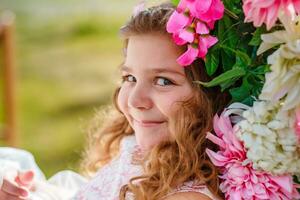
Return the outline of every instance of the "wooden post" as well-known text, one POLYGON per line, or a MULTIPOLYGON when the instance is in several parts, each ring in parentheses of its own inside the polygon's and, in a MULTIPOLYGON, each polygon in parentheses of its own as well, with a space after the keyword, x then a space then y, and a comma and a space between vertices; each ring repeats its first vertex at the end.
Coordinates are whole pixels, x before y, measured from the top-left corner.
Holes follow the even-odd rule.
POLYGON ((15 16, 12 12, 8 11, 4 11, 0 17, 1 36, 3 47, 3 64, 4 96, 4 115, 5 119, 4 123, 4 138, 9 146, 17 146, 17 140, 16 107, 16 76, 15 59, 15 55, 14 24, 15 16))

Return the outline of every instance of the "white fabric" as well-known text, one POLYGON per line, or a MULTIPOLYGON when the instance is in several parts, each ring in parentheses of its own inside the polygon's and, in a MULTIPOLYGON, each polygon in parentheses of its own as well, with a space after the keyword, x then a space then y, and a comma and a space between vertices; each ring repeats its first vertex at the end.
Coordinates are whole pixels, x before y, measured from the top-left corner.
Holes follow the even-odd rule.
POLYGON ((1 188, 3 183, 3 179, 5 178, 10 180, 10 177, 15 177, 17 174, 16 168, 17 170, 19 167, 18 163, 16 163, 12 161, 2 161, 2 163, 0 159, 0 188, 1 188))
POLYGON ((14 148, 6 147, 0 147, 0 170, 5 167, 16 167, 21 169, 25 171, 26 170, 32 170, 35 172, 35 176, 39 179, 41 179, 45 180, 45 176, 37 165, 32 154, 24 150, 14 148))
MULTIPOLYGON (((137 149, 136 148, 138 147, 134 136, 127 136, 122 140, 120 150, 120 155, 107 165, 102 168, 96 175, 93 179, 89 181, 86 185, 82 187, 74 199, 77 200, 119 200, 119 192, 122 186, 128 183, 131 178, 142 175, 142 166, 132 164, 132 160, 133 154, 137 149)), ((212 199, 216 199, 207 188, 205 185, 197 185, 195 181, 190 181, 184 183, 171 191, 172 192, 166 196, 181 192, 198 192, 206 195, 212 199)), ((133 200, 133 193, 127 193, 126 200, 133 200)))
MULTIPOLYGON (((83 177, 76 173, 71 171, 63 171, 56 174, 48 180, 46 180, 44 175, 36 164, 32 155, 24 150, 9 148, 0 148, 0 178, 5 176, 16 177, 12 174, 17 170, 33 170, 36 176, 35 181, 36 192, 30 192, 30 199, 33 200, 96 200, 119 200, 119 192, 121 187, 129 182, 131 178, 142 174, 142 170, 141 166, 132 164, 132 156, 137 147, 134 135, 125 137, 121 142, 120 154, 108 164, 106 165, 98 171, 92 180, 88 181, 83 177), (12 173, 10 176, 8 172, 12 173)), ((169 195, 180 192, 198 192, 206 195, 212 199, 215 199, 205 185, 197 185, 192 180, 174 189, 169 195)), ((133 197, 132 193, 128 193, 126 197, 127 200, 132 200, 133 197)))
POLYGON ((131 160, 133 152, 134 152, 136 144, 135 137, 133 136, 127 136, 121 141, 120 150, 120 154, 107 165, 106 165, 98 171, 93 179, 89 181, 86 185, 82 187, 74 199, 79 200, 119 200, 119 192, 122 186, 128 183, 129 179, 140 174, 142 169, 139 165, 135 165, 131 164, 132 160, 131 160))
POLYGON ((26 151, 18 149, 5 147, 0 147, 0 182, 2 187, 3 177, 9 179, 12 183, 15 176, 16 177, 18 171, 23 171, 30 170, 34 171, 35 176, 34 180, 35 192, 29 191, 29 198, 32 200, 66 200, 71 199, 81 186, 87 182, 85 178, 74 172, 70 171, 62 171, 56 174, 47 181, 45 176, 37 165, 32 154, 26 151))

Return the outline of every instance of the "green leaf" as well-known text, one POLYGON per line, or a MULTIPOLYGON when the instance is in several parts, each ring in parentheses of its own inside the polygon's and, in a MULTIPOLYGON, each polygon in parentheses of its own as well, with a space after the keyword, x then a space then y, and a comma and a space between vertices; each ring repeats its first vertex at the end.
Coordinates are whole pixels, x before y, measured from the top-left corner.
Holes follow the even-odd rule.
POLYGON ((233 24, 231 18, 230 18, 226 15, 225 14, 222 20, 224 21, 225 32, 224 33, 224 38, 225 38, 222 43, 223 44, 232 48, 235 48, 239 37, 237 33, 236 32, 236 28, 237 24, 233 24))
POLYGON ((242 1, 240 0, 231 0, 235 3, 240 3, 242 1))
POLYGON ((225 50, 231 51, 232 52, 236 54, 236 56, 237 56, 241 59, 244 64, 245 62, 245 66, 246 64, 247 66, 251 64, 251 59, 246 53, 239 50, 236 50, 227 46, 223 45, 221 45, 219 46, 225 50))
POLYGON ((222 50, 221 53, 222 62, 221 62, 222 64, 221 65, 223 69, 223 71, 227 71, 231 69, 232 69, 232 67, 235 63, 235 55, 231 53, 225 52, 227 51, 222 50))
POLYGON ((253 46, 257 46, 260 45, 261 41, 262 41, 261 38, 261 34, 265 32, 264 28, 262 27, 258 27, 260 28, 257 28, 253 34, 253 36, 250 42, 249 41, 249 45, 253 46))
POLYGON ((248 66, 243 59, 240 58, 242 57, 237 56, 236 59, 236 61, 233 67, 234 68, 238 67, 245 68, 248 66))
POLYGON ((224 0, 223 2, 226 8, 231 11, 235 13, 235 14, 239 14, 243 11, 239 8, 241 8, 240 4, 240 0, 224 0))
POLYGON ((241 77, 235 77, 231 79, 221 84, 220 83, 221 90, 222 92, 226 90, 226 89, 230 87, 234 84, 235 84, 235 82, 241 77))
POLYGON ((171 2, 174 6, 178 6, 178 5, 180 1, 181 0, 171 0, 171 2))
POLYGON ((217 33, 219 42, 221 43, 223 41, 224 37, 224 33, 225 25, 223 20, 219 20, 221 21, 218 21, 218 32, 217 33))
POLYGON ((259 75, 263 75, 268 72, 270 71, 270 66, 267 64, 263 65, 261 65, 252 70, 251 70, 254 74, 259 75))
POLYGON ((216 71, 218 67, 219 63, 219 51, 213 51, 209 52, 206 56, 206 59, 205 63, 206 71, 209 76, 213 75, 216 71))
POLYGON ((247 105, 251 107, 252 105, 253 107, 253 104, 256 99, 254 98, 252 97, 254 96, 248 96, 248 97, 241 101, 241 103, 247 105))
POLYGON ((233 84, 236 80, 236 79, 240 77, 245 75, 246 73, 246 71, 242 68, 234 68, 230 70, 229 70, 215 78, 209 82, 194 81, 206 87, 211 87, 219 85, 228 81, 232 80, 233 84))
POLYGON ((233 101, 237 102, 241 102, 245 99, 247 99, 250 95, 251 97, 250 93, 251 95, 251 90, 253 86, 249 84, 248 80, 247 82, 247 77, 244 77, 243 80, 243 82, 241 86, 239 87, 230 89, 229 91, 232 97, 233 101))
POLYGON ((261 76, 262 76, 261 78, 255 75, 256 74, 251 74, 248 78, 249 85, 250 83, 252 87, 251 90, 251 95, 256 96, 254 97, 258 97, 261 92, 261 90, 263 86, 264 81, 260 79, 263 78, 264 80, 264 76, 260 75, 261 76))

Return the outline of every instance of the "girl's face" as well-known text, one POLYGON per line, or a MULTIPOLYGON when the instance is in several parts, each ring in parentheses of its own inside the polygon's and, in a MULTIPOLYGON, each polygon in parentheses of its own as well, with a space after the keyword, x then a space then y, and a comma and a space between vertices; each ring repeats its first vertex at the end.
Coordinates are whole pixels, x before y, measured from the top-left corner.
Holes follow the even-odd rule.
POLYGON ((176 102, 186 100, 192 96, 192 88, 184 72, 184 68, 175 61, 182 53, 179 49, 167 35, 157 34, 145 34, 143 35, 130 36, 128 44, 126 60, 121 69, 123 80, 118 98, 118 103, 119 107, 129 122, 135 133, 138 145, 145 150, 150 148, 164 139, 168 138, 170 135, 168 128, 168 122, 179 106, 176 102))

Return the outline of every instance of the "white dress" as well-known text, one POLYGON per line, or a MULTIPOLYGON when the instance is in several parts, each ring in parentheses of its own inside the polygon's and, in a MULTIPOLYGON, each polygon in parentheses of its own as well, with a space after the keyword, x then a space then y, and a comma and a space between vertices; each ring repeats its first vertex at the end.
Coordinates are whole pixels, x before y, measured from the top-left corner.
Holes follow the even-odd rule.
POLYGON ((88 181, 87 179, 80 175, 74 172, 69 170, 65 170, 58 173, 51 177, 50 179, 46 180, 45 176, 37 165, 35 161, 33 156, 28 152, 20 149, 5 147, 0 147, 0 187, 2 184, 4 177, 11 180, 11 182, 14 182, 13 178, 17 176, 17 171, 25 171, 30 170, 34 171, 35 177, 34 176, 35 188, 34 192, 29 191, 29 199, 34 200, 65 200, 72 199, 77 192, 80 187, 88 181))
MULTIPOLYGON (((108 200, 119 200, 119 192, 122 186, 128 183, 131 178, 142 174, 142 168, 138 165, 132 164, 132 159, 133 155, 138 148, 136 141, 134 136, 126 136, 121 142, 119 155, 108 164, 99 170, 91 180, 88 180, 75 172, 69 171, 63 171, 46 180, 44 175, 36 164, 32 155, 28 152, 19 149, 0 147, 0 184, 3 177, 9 170, 14 171, 15 169, 22 170, 26 170, 30 169, 35 172, 36 192, 30 192, 30 199, 33 200, 108 200)), ((198 192, 206 195, 212 199, 215 199, 205 185, 196 185, 192 180, 174 189, 169 195, 180 192, 198 192)), ((133 199, 133 195, 129 193, 126 197, 127 200, 133 199)))
MULTIPOLYGON (((107 165, 102 168, 87 184, 80 189, 78 193, 74 199, 77 200, 119 200, 119 192, 122 186, 128 183, 131 178, 137 176, 141 175, 143 169, 138 165, 132 164, 133 154, 139 149, 136 143, 135 136, 127 136, 121 141, 120 152, 119 156, 118 156, 107 165)), ((207 188, 205 185, 196 185, 194 181, 190 181, 184 183, 171 191, 167 196, 175 193, 182 192, 198 192, 206 195, 212 199, 216 199, 207 188)), ((129 193, 125 198, 129 200, 133 199, 133 195, 129 193)))

